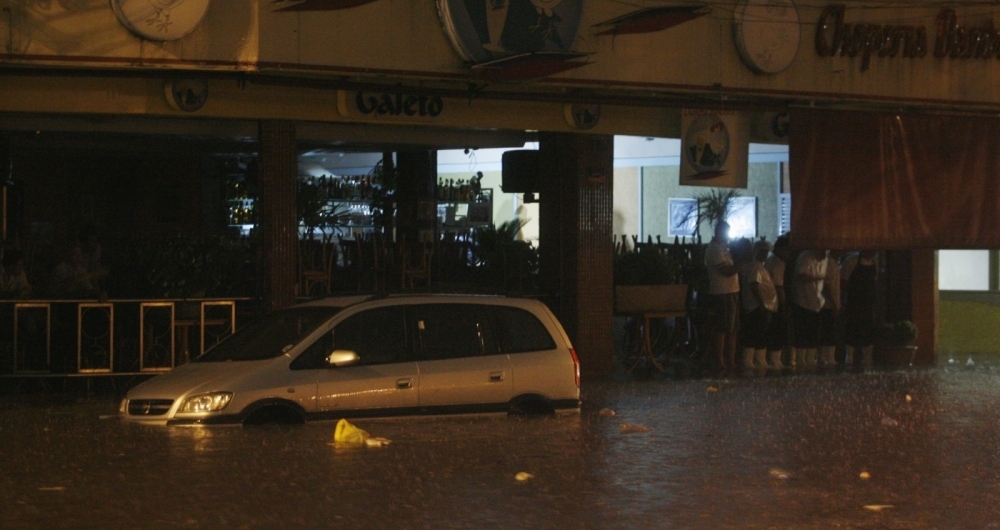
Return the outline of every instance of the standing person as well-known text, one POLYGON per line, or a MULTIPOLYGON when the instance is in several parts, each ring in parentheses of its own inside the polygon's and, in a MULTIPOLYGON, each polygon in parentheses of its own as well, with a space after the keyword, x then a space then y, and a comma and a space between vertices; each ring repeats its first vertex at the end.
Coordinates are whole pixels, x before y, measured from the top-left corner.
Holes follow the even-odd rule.
POLYGON ((770 276, 774 287, 777 300, 777 308, 772 315, 771 321, 767 334, 768 368, 778 370, 783 370, 782 355, 788 344, 788 313, 789 309, 784 286, 785 271, 789 248, 789 240, 787 235, 781 235, 775 242, 771 255, 767 257, 764 267, 770 276))
POLYGON ((764 263, 771 249, 770 243, 760 240, 753 244, 753 258, 743 267, 740 273, 741 296, 743 313, 740 329, 742 336, 744 352, 744 367, 749 370, 755 369, 762 370, 769 368, 766 357, 767 345, 767 335, 773 314, 778 310, 778 299, 770 273, 766 270, 764 263))
POLYGON ((874 250, 863 250, 859 254, 846 281, 844 292, 845 298, 845 330, 847 349, 845 363, 848 367, 857 362, 859 352, 862 366, 866 368, 871 367, 875 337, 878 326, 878 317, 876 307, 876 301, 878 282, 876 254, 874 250))
POLYGON ((831 250, 826 252, 826 273, 824 281, 824 305, 820 312, 820 364, 827 367, 832 367, 836 365, 836 350, 838 342, 840 316, 842 307, 841 302, 840 258, 843 252, 836 250, 831 250))
POLYGON ((709 306, 712 311, 712 319, 710 325, 709 356, 717 359, 719 368, 722 374, 735 372, 735 356, 739 323, 739 284, 738 273, 740 268, 733 260, 728 248, 730 224, 721 220, 715 227, 715 235, 706 247, 704 259, 709 280, 709 306))
POLYGON ((793 324, 793 341, 797 363, 802 366, 815 366, 819 344, 820 318, 819 314, 825 302, 823 294, 826 274, 826 256, 824 251, 806 250, 797 257, 792 290, 794 294, 792 306, 793 324))
POLYGON ((2 265, 2 269, 0 269, 0 297, 7 299, 26 299, 30 296, 32 289, 25 272, 24 253, 18 249, 10 249, 5 251, 0 265, 2 265))

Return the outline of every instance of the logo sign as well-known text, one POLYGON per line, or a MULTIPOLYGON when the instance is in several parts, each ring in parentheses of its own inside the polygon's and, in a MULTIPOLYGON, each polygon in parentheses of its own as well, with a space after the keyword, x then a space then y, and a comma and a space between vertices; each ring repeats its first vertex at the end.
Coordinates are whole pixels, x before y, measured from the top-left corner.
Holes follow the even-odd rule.
POLYGON ((208 84, 206 79, 179 79, 168 81, 165 86, 167 103, 174 109, 189 112, 193 112, 198 110, 203 107, 208 97, 208 84))
POLYGON ((601 106, 598 104, 566 104, 564 107, 564 113, 568 124, 572 127, 579 130, 586 130, 594 128, 600 120, 601 112, 601 106))
POLYGON ((682 123, 680 185, 747 188, 747 165, 749 150, 748 132, 742 116, 734 111, 711 111, 691 109, 685 109, 682 113, 682 123))
POLYGON ((342 116, 347 117, 355 113, 370 117, 437 118, 444 110, 444 99, 437 95, 419 95, 399 93, 375 93, 359 91, 354 94, 352 99, 347 91, 339 91, 338 96, 338 110, 342 116))
POLYGON ((559 52, 569 52, 573 46, 579 27, 584 0, 437 0, 439 12, 445 32, 457 52, 464 60, 474 63, 480 63, 513 55, 540 51, 559 52))
POLYGON ((781 72, 791 65, 798 51, 800 39, 799 17, 795 6, 791 0, 741 0, 734 13, 734 39, 739 55, 747 66, 756 73, 765 74, 773 74, 781 72))
POLYGON ((112 7, 120 23, 132 32, 142 38, 159 41, 167 41, 179 39, 194 30, 204 16, 209 6, 209 0, 111 0, 112 7))

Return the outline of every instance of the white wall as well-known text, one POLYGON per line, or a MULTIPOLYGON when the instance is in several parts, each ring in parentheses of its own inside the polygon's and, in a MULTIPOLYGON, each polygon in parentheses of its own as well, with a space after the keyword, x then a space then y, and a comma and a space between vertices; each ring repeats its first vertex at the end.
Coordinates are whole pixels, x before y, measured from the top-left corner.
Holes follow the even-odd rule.
POLYGON ((940 290, 989 290, 989 250, 939 250, 938 255, 938 281, 940 290))

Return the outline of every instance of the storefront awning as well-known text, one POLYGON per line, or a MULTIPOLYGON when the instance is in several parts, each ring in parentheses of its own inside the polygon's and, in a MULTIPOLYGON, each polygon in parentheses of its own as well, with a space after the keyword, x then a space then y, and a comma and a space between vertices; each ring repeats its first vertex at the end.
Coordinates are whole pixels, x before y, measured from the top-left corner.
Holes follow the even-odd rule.
POLYGON ((916 248, 1000 248, 1000 119, 981 117, 852 112, 794 108, 790 112, 791 131, 789 145, 792 203, 792 243, 801 247, 840 249, 875 248, 895 249, 916 248))

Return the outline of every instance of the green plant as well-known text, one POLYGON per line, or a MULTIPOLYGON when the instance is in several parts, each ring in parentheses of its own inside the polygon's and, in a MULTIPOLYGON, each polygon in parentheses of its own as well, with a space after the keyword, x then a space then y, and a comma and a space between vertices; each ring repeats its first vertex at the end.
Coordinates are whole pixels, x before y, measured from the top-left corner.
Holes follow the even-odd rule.
POLYGON ((518 239, 518 235, 527 221, 516 219, 505 222, 498 226, 494 224, 477 227, 474 234, 475 246, 474 252, 475 260, 479 273, 480 283, 501 283, 512 277, 536 275, 538 267, 538 252, 530 243, 518 239))
POLYGON ((910 344, 917 338, 918 332, 917 327, 909 320, 901 320, 893 322, 888 322, 881 325, 879 329, 879 338, 883 345, 897 346, 910 344))
POLYGON ((727 217, 731 206, 731 200, 742 196, 738 190, 730 188, 713 188, 712 190, 695 196, 695 203, 684 213, 683 224, 693 221, 697 232, 701 224, 705 223, 714 228, 720 221, 724 221, 727 217))
POLYGON ((350 212, 346 206, 342 204, 331 203, 329 189, 324 178, 319 180, 300 181, 296 196, 298 221, 304 228, 307 235, 311 237, 317 230, 331 234, 338 228, 347 226, 350 216, 350 212))

